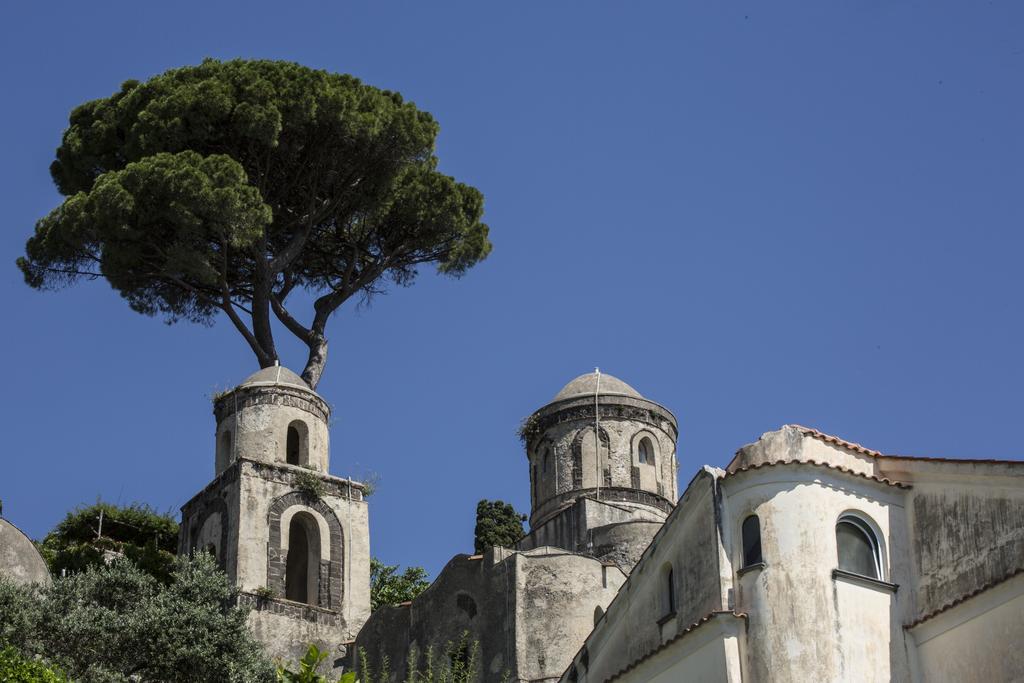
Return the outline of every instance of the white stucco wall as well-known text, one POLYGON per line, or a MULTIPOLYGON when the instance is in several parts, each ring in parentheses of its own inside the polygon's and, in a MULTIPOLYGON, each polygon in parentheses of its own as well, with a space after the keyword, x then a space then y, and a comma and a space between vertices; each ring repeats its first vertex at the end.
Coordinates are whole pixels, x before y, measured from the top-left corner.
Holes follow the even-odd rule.
MULTIPOLYGON (((715 522, 713 476, 705 471, 694 480, 664 526, 651 543, 612 603, 587 640, 587 666, 577 665, 578 682, 583 683, 602 683, 612 676, 649 656, 665 643, 712 612, 723 609, 718 562, 718 544, 715 522), (676 607, 674 614, 668 615, 665 603, 666 584, 664 569, 669 563, 673 568, 676 607)), ((576 662, 583 661, 577 653, 576 662)))
POLYGON ((914 680, 932 683, 971 681, 1024 681, 1024 574, 1020 574, 931 618, 911 629, 918 656, 918 670, 914 680))
POLYGON ((742 679, 740 649, 739 645, 743 629, 743 619, 727 614, 721 614, 672 642, 635 666, 611 679, 617 683, 679 683, 683 681, 691 681, 705 683, 739 683, 742 679))
POLYGON ((723 479, 723 535, 731 567, 742 566, 740 524, 749 513, 759 515, 764 568, 743 573, 733 584, 735 610, 748 614, 747 658, 752 680, 791 681, 825 680, 836 681, 905 680, 910 676, 902 626, 911 614, 907 587, 894 593, 884 586, 832 577, 838 563, 835 526, 841 515, 854 512, 877 528, 881 547, 884 581, 905 585, 910 579, 909 554, 903 489, 815 466, 795 463, 743 472, 723 479))

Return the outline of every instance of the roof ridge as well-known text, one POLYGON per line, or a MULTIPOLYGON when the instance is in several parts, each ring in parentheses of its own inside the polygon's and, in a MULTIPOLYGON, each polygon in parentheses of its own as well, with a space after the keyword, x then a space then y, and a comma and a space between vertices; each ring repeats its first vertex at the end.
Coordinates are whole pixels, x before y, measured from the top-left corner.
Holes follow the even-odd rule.
POLYGON ((780 459, 772 461, 763 462, 727 471, 723 479, 739 473, 769 467, 787 465, 807 465, 826 468, 899 488, 910 489, 913 485, 896 480, 865 474, 849 468, 824 462, 820 462, 812 459, 802 460, 792 459, 786 460, 780 459))
POLYGON ((880 451, 868 448, 862 445, 842 438, 837 436, 828 434, 815 428, 794 423, 785 425, 782 428, 790 427, 796 429, 805 435, 860 453, 877 457, 885 457, 885 454, 880 451))

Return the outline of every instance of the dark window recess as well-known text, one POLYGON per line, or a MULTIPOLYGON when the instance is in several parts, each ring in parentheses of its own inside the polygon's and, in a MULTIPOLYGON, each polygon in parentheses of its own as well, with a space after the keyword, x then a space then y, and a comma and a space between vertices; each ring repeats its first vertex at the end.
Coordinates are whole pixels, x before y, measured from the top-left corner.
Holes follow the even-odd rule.
POLYGON ((287 432, 286 457, 286 463, 293 465, 300 465, 300 436, 298 430, 293 426, 289 426, 287 432))
POLYGON ((457 595, 456 602, 459 609, 466 613, 469 617, 471 619, 475 617, 477 613, 477 607, 473 598, 467 594, 461 593, 457 595))
POLYGON ((286 566, 286 598, 298 602, 306 603, 308 599, 309 546, 306 529, 297 515, 292 518, 289 528, 289 545, 286 566))
POLYGON ((604 486, 609 487, 612 485, 611 471, 610 468, 604 468, 603 472, 603 476, 604 486))
POLYGON ((676 594, 674 580, 674 571, 671 565, 668 565, 665 570, 664 587, 665 604, 663 611, 663 616, 673 615, 676 611, 676 594))
POLYGON ((743 521, 742 527, 743 561, 742 566, 745 567, 763 562, 760 531, 759 518, 755 515, 750 515, 743 521))
POLYGON ((880 579, 878 560, 877 541, 874 534, 866 524, 855 518, 847 517, 840 520, 836 526, 836 531, 838 555, 838 565, 840 569, 875 579, 880 579))

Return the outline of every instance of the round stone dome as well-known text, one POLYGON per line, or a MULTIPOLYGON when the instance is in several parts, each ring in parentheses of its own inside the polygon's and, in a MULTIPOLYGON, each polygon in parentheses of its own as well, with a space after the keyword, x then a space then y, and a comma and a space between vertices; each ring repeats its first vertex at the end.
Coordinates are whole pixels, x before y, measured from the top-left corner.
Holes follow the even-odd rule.
POLYGON ((296 386, 307 390, 311 390, 309 386, 300 376, 289 369, 283 366, 278 365, 262 369, 251 375, 242 382, 240 386, 259 384, 279 384, 296 386))
POLYGON ((593 396, 596 390, 601 395, 607 395, 611 394, 628 396, 636 398, 644 398, 641 394, 625 382, 609 374, 588 373, 575 378, 563 387, 554 398, 553 402, 580 396, 593 396))

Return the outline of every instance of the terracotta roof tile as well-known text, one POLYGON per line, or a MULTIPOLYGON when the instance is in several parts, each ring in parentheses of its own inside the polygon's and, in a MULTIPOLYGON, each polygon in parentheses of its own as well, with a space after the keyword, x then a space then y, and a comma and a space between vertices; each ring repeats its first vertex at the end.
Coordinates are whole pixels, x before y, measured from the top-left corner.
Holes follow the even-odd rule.
POLYGON ((845 448, 859 453, 876 457, 885 455, 881 452, 867 448, 859 444, 842 439, 842 438, 824 433, 816 429, 797 424, 785 425, 798 430, 805 435, 814 437, 825 442, 845 448))

